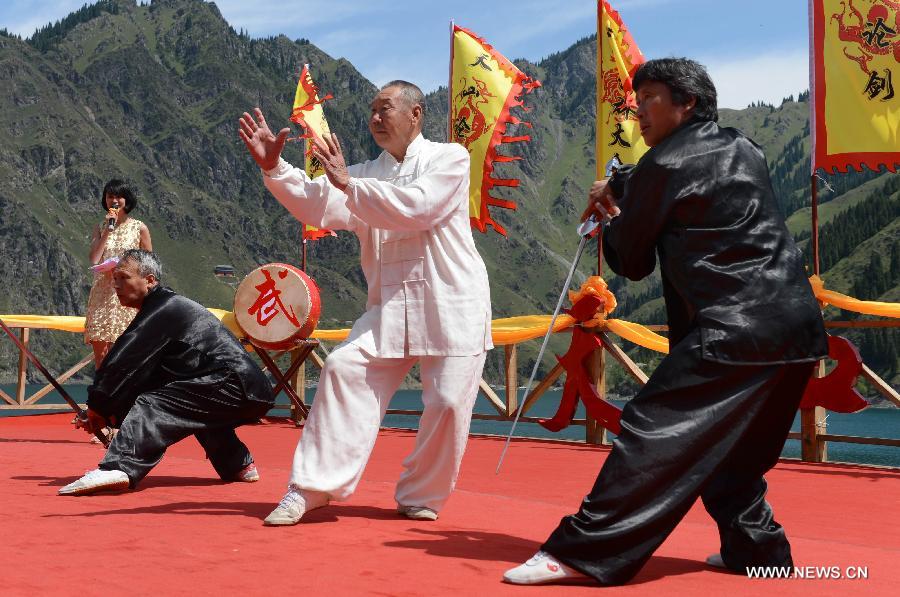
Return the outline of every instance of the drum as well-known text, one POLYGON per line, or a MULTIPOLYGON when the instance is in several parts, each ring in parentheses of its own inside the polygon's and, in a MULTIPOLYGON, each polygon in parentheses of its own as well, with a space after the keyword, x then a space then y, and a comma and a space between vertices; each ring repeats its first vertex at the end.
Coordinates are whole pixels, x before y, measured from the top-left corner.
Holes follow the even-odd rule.
POLYGON ((315 328, 320 315, 321 307, 319 292, 315 282, 299 268, 284 263, 272 263, 261 266, 246 276, 237 288, 234 303, 234 312, 237 323, 254 345, 273 350, 286 350, 291 348, 300 340, 308 338, 315 328))

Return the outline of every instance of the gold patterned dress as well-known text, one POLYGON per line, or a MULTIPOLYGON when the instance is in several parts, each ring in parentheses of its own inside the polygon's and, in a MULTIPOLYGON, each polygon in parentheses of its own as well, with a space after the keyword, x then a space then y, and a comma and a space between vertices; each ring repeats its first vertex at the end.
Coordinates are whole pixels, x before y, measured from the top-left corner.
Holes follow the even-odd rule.
MULTIPOLYGON (((94 273, 94 281, 90 292, 86 314, 85 331, 85 342, 114 342, 128 326, 137 313, 137 309, 121 306, 113 285, 112 270, 94 273)), ((101 262, 113 257, 119 257, 127 250, 140 248, 140 230, 143 222, 129 217, 127 221, 109 233, 104 250, 100 258, 101 262)))

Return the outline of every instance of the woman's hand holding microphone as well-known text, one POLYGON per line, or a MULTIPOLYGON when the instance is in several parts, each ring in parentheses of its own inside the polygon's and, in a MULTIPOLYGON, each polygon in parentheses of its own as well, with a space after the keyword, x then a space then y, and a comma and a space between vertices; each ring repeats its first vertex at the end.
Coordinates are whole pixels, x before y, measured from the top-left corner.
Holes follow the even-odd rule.
POLYGON ((118 222, 120 206, 118 199, 114 199, 108 209, 105 220, 104 231, 110 231, 114 230, 118 222))

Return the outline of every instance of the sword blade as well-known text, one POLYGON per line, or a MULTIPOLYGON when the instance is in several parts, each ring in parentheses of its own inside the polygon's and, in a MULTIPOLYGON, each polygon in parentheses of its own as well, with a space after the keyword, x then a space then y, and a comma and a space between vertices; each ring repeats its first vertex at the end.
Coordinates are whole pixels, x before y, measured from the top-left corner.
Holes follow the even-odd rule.
POLYGON ((545 335, 536 360, 534 365, 521 402, 517 408, 517 412, 494 473, 498 475, 503 462, 519 419, 521 415, 526 401, 528 397, 550 337, 553 332, 553 328, 560 311, 588 238, 587 236, 581 236, 580 242, 575 256, 570 268, 561 293, 551 319, 550 325, 545 335))

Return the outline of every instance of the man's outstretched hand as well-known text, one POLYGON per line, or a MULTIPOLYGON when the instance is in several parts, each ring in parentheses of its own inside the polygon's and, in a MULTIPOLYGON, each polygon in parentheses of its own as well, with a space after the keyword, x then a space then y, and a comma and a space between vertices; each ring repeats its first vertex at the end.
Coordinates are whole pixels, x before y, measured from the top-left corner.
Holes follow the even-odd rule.
POLYGON ((343 192, 350 182, 350 177, 345 162, 340 143, 335 133, 325 134, 323 138, 317 137, 313 138, 312 154, 321 164, 330 183, 343 192))
POLYGON ((239 121, 239 135, 255 162, 264 170, 270 170, 278 166, 280 155, 290 132, 289 128, 281 129, 276 137, 269 128, 263 114, 259 108, 254 108, 255 118, 245 111, 239 121))

